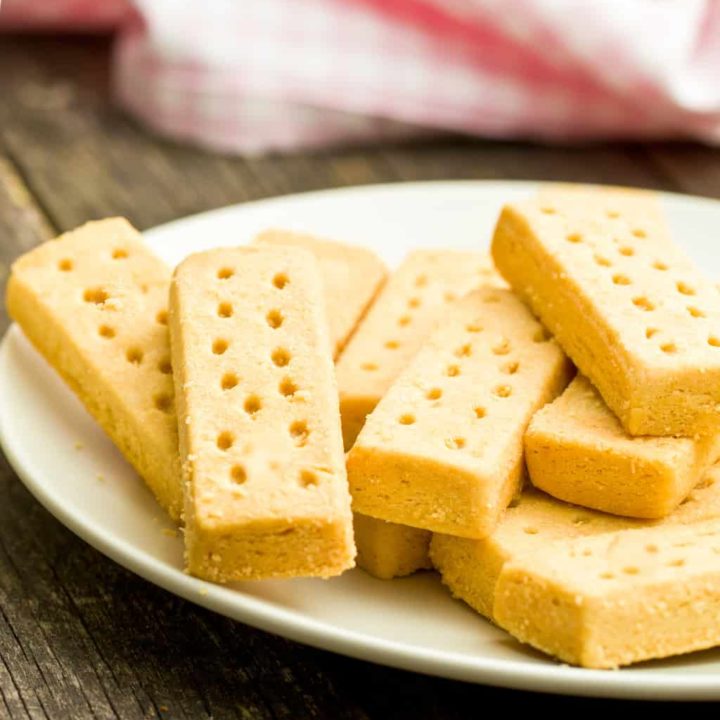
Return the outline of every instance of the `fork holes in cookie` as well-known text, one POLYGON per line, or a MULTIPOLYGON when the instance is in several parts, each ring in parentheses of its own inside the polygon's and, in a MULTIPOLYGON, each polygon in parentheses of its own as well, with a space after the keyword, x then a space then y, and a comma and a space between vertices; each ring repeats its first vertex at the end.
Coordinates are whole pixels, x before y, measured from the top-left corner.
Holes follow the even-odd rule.
POLYGON ((474 409, 475 416, 477 419, 481 419, 486 417, 487 413, 486 409, 484 407, 480 406, 476 406, 474 409))
POLYGON ((129 363, 137 365, 141 365, 144 355, 142 349, 137 347, 130 347, 126 352, 126 358, 129 363))
POLYGON ((646 329, 645 334, 646 339, 650 339, 656 335, 659 331, 659 329, 652 327, 650 327, 646 329))
POLYGON ((470 323, 466 325, 466 331, 470 333, 476 333, 481 332, 483 328, 480 324, 476 323, 470 323))
POLYGON ((163 374, 168 375, 172 373, 172 366, 170 360, 167 358, 163 358, 158 364, 158 370, 163 374))
POLYGON ((68 272, 72 271, 74 266, 72 260, 65 258, 67 259, 61 259, 58 264, 58 269, 63 272, 68 272))
POLYGON ((554 207, 550 206, 545 206, 541 207, 541 213, 549 215, 556 214, 556 210, 554 207))
POLYGON ((632 230, 632 235, 637 238, 642 239, 647 237, 647 235, 646 231, 640 228, 636 228, 632 230))
POLYGON ((279 385, 279 391, 283 396, 288 397, 292 397, 298 391, 298 387, 292 379, 288 377, 283 378, 279 385))
POLYGON ((611 261, 607 258, 601 255, 597 254, 593 257, 596 264, 602 267, 611 267, 612 265, 611 261))
POLYGON ((660 349, 663 353, 670 354, 675 354, 678 349, 675 343, 669 342, 661 345, 660 349))
POLYGON ((619 211, 613 210, 607 210, 606 212, 606 216, 610 219, 617 219, 620 215, 619 211))
POLYGON ((224 339, 216 339, 213 343, 212 348, 212 352, 217 355, 221 355, 225 353, 228 349, 229 345, 228 341, 224 339))
POLYGON ((277 329, 281 327, 284 321, 284 317, 282 313, 279 309, 272 309, 266 314, 266 319, 268 326, 274 329, 277 329))
POLYGON ((398 320, 398 325, 402 327, 409 325, 411 322, 411 317, 408 315, 402 315, 398 320))
POLYGON ((156 316, 156 323, 163 325, 168 325, 168 311, 163 309, 158 312, 156 316))
POLYGON ((705 318, 706 316, 705 312, 698 308, 694 306, 688 306, 687 309, 688 313, 694 318, 705 318))
POLYGON ((111 339, 115 337, 116 333, 115 329, 110 326, 106 325, 101 325, 98 331, 99 335, 104 338, 111 339))
POLYGON ((668 265, 661 261, 657 261, 653 262, 652 267, 657 270, 663 272, 669 270, 668 265))
POLYGON ((469 342, 455 349, 455 356, 459 358, 468 357, 472 356, 472 346, 469 342))
POLYGON ((624 256, 626 257, 630 257, 634 255, 635 251, 633 247, 627 246, 621 246, 619 249, 619 253, 624 256))
POLYGON ((631 280, 627 276, 623 274, 616 274, 612 276, 612 280, 615 285, 619 285, 626 286, 631 284, 631 280))
POLYGON ((397 341, 393 340, 389 340, 385 342, 384 347, 387 349, 394 350, 399 348, 399 344, 397 341))
POLYGON ((633 298, 632 303, 638 308, 646 312, 649 312, 655 310, 655 306, 647 297, 643 296, 640 296, 633 298))
POLYGON ((235 273, 234 269, 229 267, 223 267, 218 270, 217 274, 217 278, 221 280, 226 280, 231 278, 235 273))
POLYGON ((284 273, 277 273, 273 278, 273 286, 279 289, 283 289, 289 282, 289 277, 284 273))
POLYGON ((428 282, 428 278, 426 274, 421 274, 416 277, 415 282, 415 286, 418 287, 422 287, 426 286, 428 282))
POLYGON ((411 425, 415 423, 416 419, 414 415, 409 413, 405 413, 398 418, 398 422, 403 425, 411 425))
POLYGON ((116 260, 125 259, 128 257, 128 251, 123 248, 116 248, 112 253, 112 258, 116 260))
POLYGON ((234 438, 233 434, 228 431, 223 431, 217 436, 216 441, 217 448, 223 451, 227 451, 233 446, 234 442, 234 438))
POLYGON ((695 295, 695 289, 688 284, 682 281, 678 281, 676 284, 677 291, 682 294, 688 296, 695 295))
POLYGON ((416 297, 411 297, 408 301, 407 303, 408 307, 414 309, 420 307, 421 303, 420 299, 416 297))
POLYGON ((465 438, 461 437, 455 437, 451 438, 447 438, 445 441, 445 444, 448 449, 453 450, 463 449, 466 444, 465 438))
POLYGON ((281 367, 287 366, 291 360, 291 356, 287 349, 283 348, 276 348, 272 353, 271 357, 272 361, 276 366, 281 367))
POLYGON ((581 244, 583 239, 581 233, 572 233, 565 236, 568 243, 575 244, 581 244))
POLYGON ((713 335, 711 335, 708 339, 708 344, 713 347, 718 348, 720 348, 720 337, 713 335))
POLYGON ((512 361, 505 364, 501 366, 501 372, 508 375, 513 375, 517 373, 519 369, 520 365, 518 361, 512 361))
POLYGON ((509 385, 499 385, 494 388, 493 392, 497 397, 506 398, 512 396, 512 387, 509 385))
POLYGON ((262 407, 262 402, 259 396, 255 395, 249 395, 245 400, 243 407, 245 411, 248 415, 252 416, 259 412, 262 407))
POLYGON ((235 465, 231 468, 230 475, 231 481, 237 484, 244 484, 247 479, 247 475, 246 471, 244 467, 240 465, 235 465))
POLYGON ((169 413, 172 408, 172 399, 170 395, 166 393, 161 393, 156 395, 155 395, 153 400, 155 408, 160 411, 165 413, 169 413))
POLYGON ((492 353, 496 355, 507 355, 511 350, 511 344, 507 339, 503 339, 492 347, 492 353))
POLYGON ((307 470, 302 470, 299 477, 299 482, 301 486, 305 488, 314 486, 318 485, 319 481, 317 474, 311 471, 307 470))
POLYGON ((218 316, 222 318, 230 318, 233 314, 233 307, 231 303, 227 302, 222 302, 218 304, 217 312, 218 316))
POLYGON ((239 382, 239 378, 235 373, 231 372, 227 372, 222 376, 221 381, 221 388, 226 391, 230 390, 237 386, 239 382))
POLYGON ((94 288, 89 288, 84 291, 83 298, 85 302, 101 305, 107 301, 109 297, 109 295, 103 288, 98 287, 94 288))
POLYGON ((634 566, 625 566, 622 570, 624 574, 631 575, 635 575, 639 574, 639 568, 638 568, 634 566))
POLYGON ((378 370, 379 369, 377 364, 372 362, 366 362, 361 364, 361 369, 367 372, 373 372, 378 370))
POLYGON ((441 398, 443 394, 441 388, 432 388, 426 392, 426 398, 429 400, 437 400, 441 398))
POLYGON ((446 371, 446 375, 450 377, 456 377, 460 375, 460 367, 457 365, 451 365, 447 367, 446 371))
POLYGON ((289 433, 295 442, 295 444, 301 447, 305 445, 310 432, 305 420, 297 420, 292 422, 289 428, 289 433))

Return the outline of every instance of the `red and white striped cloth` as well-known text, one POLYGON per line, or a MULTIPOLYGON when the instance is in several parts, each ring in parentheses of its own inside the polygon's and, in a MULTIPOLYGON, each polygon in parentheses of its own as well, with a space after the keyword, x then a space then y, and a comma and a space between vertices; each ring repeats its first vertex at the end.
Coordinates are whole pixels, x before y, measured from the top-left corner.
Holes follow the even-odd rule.
POLYGON ((202 0, 4 0, 0 12, 0 26, 84 29, 116 27, 115 90, 121 104, 157 131, 223 151, 251 153, 400 137, 447 130, 491 137, 514 137, 550 139, 693 137, 715 144, 720 143, 720 0, 605 0, 600 4, 581 0, 202 0))

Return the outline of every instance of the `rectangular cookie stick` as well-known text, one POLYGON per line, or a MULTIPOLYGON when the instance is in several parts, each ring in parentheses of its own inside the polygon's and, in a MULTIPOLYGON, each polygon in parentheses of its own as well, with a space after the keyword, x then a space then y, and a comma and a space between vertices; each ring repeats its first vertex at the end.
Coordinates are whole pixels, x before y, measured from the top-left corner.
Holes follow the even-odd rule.
MULTIPOLYGON (((315 255, 324 284, 330 334, 336 359, 344 347, 384 282, 387 274, 384 264, 369 250, 304 234, 281 230, 268 230, 257 236, 253 242, 258 245, 290 245, 307 249, 315 255)), ((389 579, 410 574, 417 570, 429 567, 428 553, 430 538, 429 532, 354 514, 354 529, 358 566, 379 579, 389 579)))
POLYGON ((586 378, 578 375, 562 395, 542 409, 533 417, 525 437, 525 456, 530 478, 535 486, 561 500, 619 515, 643 518, 660 518, 672 512, 688 495, 720 453, 720 433, 691 438, 630 437, 586 378))
POLYGON ((418 570, 430 568, 429 551, 431 532, 374 518, 354 512, 355 541, 357 546, 357 565, 378 579, 390 579, 411 574, 418 570))
POLYGON ((565 503, 531 488, 525 490, 516 502, 508 509, 493 534, 481 541, 436 534, 432 537, 430 553, 433 566, 440 572, 442 580, 455 597, 463 600, 482 615, 492 618, 496 584, 504 564, 529 553, 546 549, 555 541, 590 536, 646 527, 671 527, 676 524, 690 525, 707 520, 720 517, 720 465, 710 469, 688 498, 674 513, 659 521, 652 521, 618 517, 565 503))
POLYGON ((351 336, 386 279, 387 270, 383 262, 371 251, 365 248, 285 230, 271 229, 259 234, 254 241, 255 245, 276 246, 291 246, 303 248, 311 252, 317 259, 325 293, 325 302, 328 313, 329 333, 336 359, 351 336))
POLYGON ((720 426, 720 301, 713 285, 671 241, 657 204, 635 193, 564 193, 559 191, 505 206, 497 224, 491 249, 497 267, 516 292, 527 301, 583 373, 590 379, 630 435, 687 436, 717 431, 720 426))
POLYGON ((649 659, 662 658, 720 645, 720 544, 720 520, 715 519, 692 527, 656 528, 628 531, 556 543, 540 551, 519 557, 505 564, 498 580, 493 614, 496 622, 518 639, 566 662, 592 668, 615 668, 649 659))
POLYGON ((337 364, 337 372, 345 449, 350 448, 369 414, 397 377, 415 355, 449 304, 484 282, 500 281, 486 257, 482 253, 445 250, 417 250, 410 253, 398 269, 392 274, 355 334, 346 347, 337 364))
POLYGON ((179 520, 183 505, 178 460, 177 421, 175 415, 167 325, 167 299, 171 270, 148 249, 139 235, 125 219, 115 218, 87 224, 25 254, 14 263, 7 288, 7 310, 40 353, 62 377, 153 492, 158 501, 174 520, 179 520))
POLYGON ((217 582, 276 577, 336 575, 353 565, 354 553, 350 501, 345 472, 340 420, 321 281, 315 259, 305 250, 287 247, 212 250, 189 257, 177 268, 171 285, 170 328, 185 490, 185 536, 187 569, 193 575, 217 582))
POLYGON ((354 510, 378 518, 433 531, 468 537, 482 537, 490 533, 520 485, 523 469, 523 436, 534 411, 561 392, 570 378, 571 366, 560 349, 522 303, 508 290, 486 287, 473 292, 447 310, 445 320, 372 412, 348 456, 347 465, 354 510))

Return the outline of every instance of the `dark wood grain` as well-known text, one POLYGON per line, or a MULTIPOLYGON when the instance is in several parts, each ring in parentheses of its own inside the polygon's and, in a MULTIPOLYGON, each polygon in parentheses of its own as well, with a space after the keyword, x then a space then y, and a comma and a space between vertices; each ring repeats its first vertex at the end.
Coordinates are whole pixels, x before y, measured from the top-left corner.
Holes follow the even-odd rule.
MULTIPOLYGON (((589 701, 492 689, 420 676, 340 657, 292 643, 207 612, 158 589, 112 563, 69 532, 34 501, 5 462, 0 459, 0 716, 15 718, 254 718, 410 719, 475 717, 490 703, 505 702, 508 711, 584 711, 589 701)), ((453 138, 437 142, 246 159, 220 157, 154 137, 112 107, 108 91, 108 39, 85 38, 0 38, 0 68, 13 68, 0 74, 0 271, 4 277, 11 259, 43 239, 93 218, 122 213, 141 229, 197 211, 278 194, 366 183, 448 178, 513 178, 615 183, 720 195, 720 165, 716 152, 695 146, 602 146, 559 148, 516 143, 495 143, 453 138)), ((8 324, 3 307, 0 322, 8 324)))
POLYGON ((696 144, 678 143, 673 145, 663 145, 657 144, 649 146, 645 149, 649 160, 654 167, 657 174, 668 185, 674 187, 681 192, 717 198, 720 197, 720 149, 712 148, 696 144))

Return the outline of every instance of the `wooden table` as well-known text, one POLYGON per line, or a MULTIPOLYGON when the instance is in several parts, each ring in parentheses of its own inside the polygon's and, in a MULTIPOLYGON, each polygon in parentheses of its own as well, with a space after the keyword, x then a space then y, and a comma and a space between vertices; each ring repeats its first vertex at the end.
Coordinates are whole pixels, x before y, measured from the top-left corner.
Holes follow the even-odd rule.
MULTIPOLYGON (((233 622, 179 599, 129 573, 78 539, 44 510, 24 488, 4 459, 0 459, 0 716, 15 718, 204 718, 282 719, 453 718, 480 716, 487 702, 503 701, 512 709, 551 710, 566 708, 582 712, 588 701, 485 688, 397 671, 311 649, 233 622)), ((153 137, 111 106, 107 39, 0 38, 0 271, 4 283, 10 261, 36 243, 93 218, 124 214, 140 229, 211 208, 286 193, 367 183, 454 178, 531 179, 615 183, 720 197, 720 152, 696 145, 602 145, 562 148, 517 143, 456 140, 248 159, 219 157, 153 137)), ((3 331, 8 322, 3 306, 0 319, 3 331)))

